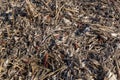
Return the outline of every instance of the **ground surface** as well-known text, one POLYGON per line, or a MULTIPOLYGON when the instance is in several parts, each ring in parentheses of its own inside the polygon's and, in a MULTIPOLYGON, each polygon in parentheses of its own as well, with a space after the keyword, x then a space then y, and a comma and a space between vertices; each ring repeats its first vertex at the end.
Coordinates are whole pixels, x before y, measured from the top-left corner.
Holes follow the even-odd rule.
POLYGON ((0 80, 120 80, 120 68, 119 70, 120 64, 120 0, 0 0, 0 80))

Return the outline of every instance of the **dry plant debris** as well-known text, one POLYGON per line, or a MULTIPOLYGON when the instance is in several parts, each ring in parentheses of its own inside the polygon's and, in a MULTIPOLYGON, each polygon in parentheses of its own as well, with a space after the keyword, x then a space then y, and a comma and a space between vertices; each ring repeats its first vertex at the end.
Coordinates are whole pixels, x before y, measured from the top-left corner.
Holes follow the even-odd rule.
POLYGON ((120 0, 0 0, 0 80, 120 80, 120 0))

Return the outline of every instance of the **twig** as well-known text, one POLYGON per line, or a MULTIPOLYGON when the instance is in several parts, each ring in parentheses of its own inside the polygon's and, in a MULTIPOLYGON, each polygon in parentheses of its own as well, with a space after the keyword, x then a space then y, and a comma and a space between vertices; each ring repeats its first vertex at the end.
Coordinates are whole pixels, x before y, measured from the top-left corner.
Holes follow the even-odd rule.
POLYGON ((57 21, 59 17, 60 12, 65 5, 64 3, 59 9, 58 12, 57 11, 55 18, 56 16, 55 22, 55 26, 57 23, 57 21))

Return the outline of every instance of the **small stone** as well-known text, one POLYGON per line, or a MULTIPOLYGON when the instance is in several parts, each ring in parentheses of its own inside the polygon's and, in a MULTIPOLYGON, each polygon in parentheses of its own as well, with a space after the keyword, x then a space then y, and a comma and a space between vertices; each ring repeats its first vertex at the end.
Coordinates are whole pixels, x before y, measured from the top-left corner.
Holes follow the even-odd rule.
POLYGON ((117 37, 119 35, 115 33, 111 33, 112 38, 113 37, 117 37))
POLYGON ((63 18, 63 19, 65 23, 65 24, 70 25, 72 24, 70 20, 65 18, 63 18))

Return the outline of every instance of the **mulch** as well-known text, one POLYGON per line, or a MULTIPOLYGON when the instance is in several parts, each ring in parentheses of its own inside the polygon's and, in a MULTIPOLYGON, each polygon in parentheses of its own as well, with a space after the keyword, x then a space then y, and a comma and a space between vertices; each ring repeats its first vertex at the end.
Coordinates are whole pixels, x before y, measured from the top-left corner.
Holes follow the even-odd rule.
POLYGON ((120 0, 0 0, 0 80, 120 80, 120 0))

